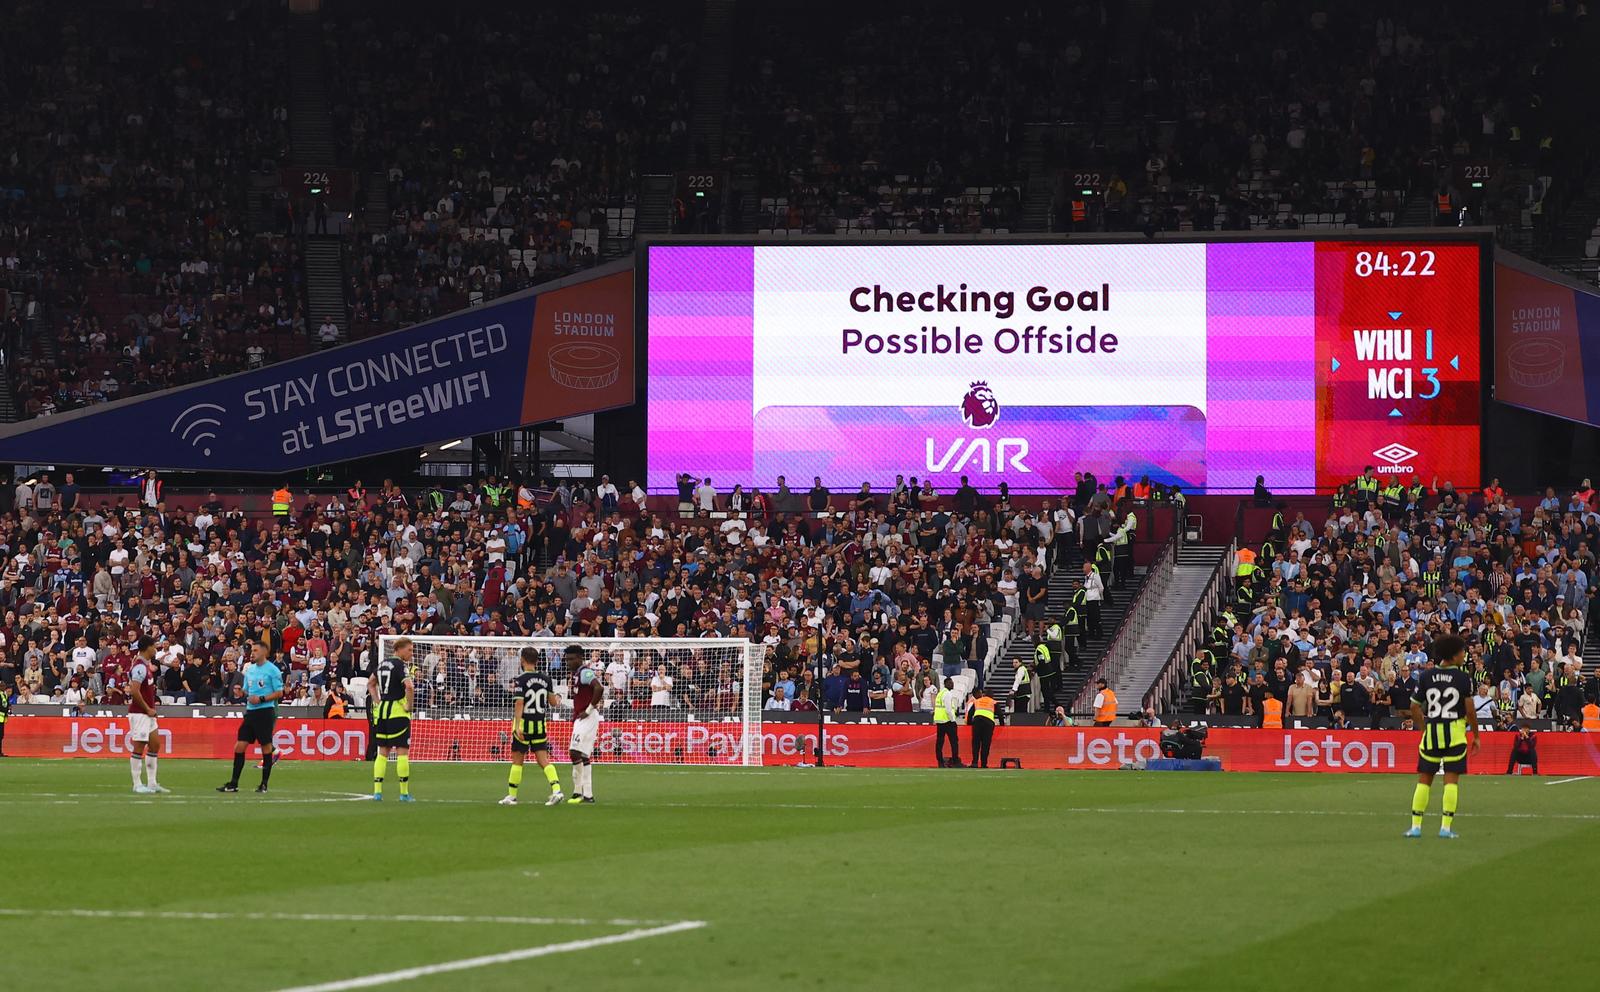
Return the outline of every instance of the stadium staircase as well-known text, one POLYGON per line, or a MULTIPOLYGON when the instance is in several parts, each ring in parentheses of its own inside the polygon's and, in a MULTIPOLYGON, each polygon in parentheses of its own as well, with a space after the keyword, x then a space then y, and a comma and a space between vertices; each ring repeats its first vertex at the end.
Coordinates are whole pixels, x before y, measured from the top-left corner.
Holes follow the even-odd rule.
POLYGON ((672 232, 673 204, 676 186, 675 176, 670 175, 647 175, 642 178, 634 229, 636 234, 663 234, 672 232))
POLYGON ((365 231, 372 235, 389 229, 391 206, 389 199, 389 187, 387 175, 381 172, 374 172, 366 175, 363 180, 366 197, 363 219, 365 231))
MULTIPOLYGON (((323 63, 325 52, 319 14, 291 14, 289 57, 290 95, 290 139, 296 168, 332 168, 338 163, 333 121, 328 106, 323 63)), ((346 303, 342 238, 332 223, 327 234, 307 233, 304 239, 305 300, 308 334, 314 342, 322 324, 330 319, 339 329, 339 341, 348 340, 348 311, 346 303)))
MULTIPOLYGON (((1087 639, 1077 667, 1064 673, 1058 690, 1052 699, 1044 700, 1047 709, 1057 704, 1066 705, 1081 689, 1088 675, 1098 664, 1102 654, 1143 582, 1145 569, 1135 568, 1132 586, 1110 594, 1111 598, 1102 609, 1102 633, 1100 637, 1087 639)), ((983 686, 1002 707, 1009 709, 1012 685, 1018 663, 1032 661, 1036 645, 1027 635, 1019 614, 1009 642, 984 675, 983 686)), ((1063 616, 1082 571, 1082 556, 1077 546, 1069 541, 1068 549, 1049 578, 1047 596, 1047 620, 1063 616)))
POLYGON ((344 287, 344 267, 342 241, 339 237, 330 235, 309 235, 305 240, 304 264, 306 277, 307 328, 314 341, 318 330, 326 319, 331 319, 339 328, 339 341, 345 341, 348 335, 348 316, 344 287))
POLYGON ((1418 187, 1405 202, 1400 221, 1400 226, 1409 227, 1429 227, 1435 224, 1436 209, 1435 192, 1425 187, 1418 187))
POLYGON ((698 67, 694 84, 693 107, 690 123, 690 145, 694 165, 712 166, 720 163, 727 116, 732 50, 735 30, 736 0, 706 0, 697 62, 698 67))
POLYGON ((1582 654, 1585 671, 1593 671, 1600 670, 1600 636, 1594 636, 1591 621, 1590 628, 1583 631, 1582 640, 1582 654))
MULTIPOLYGON (((0 396, 0 422, 7 423, 15 422, 21 419, 21 411, 12 387, 10 369, 0 369, 0 396)), ((12 361, 12 356, 8 354, 4 356, 8 364, 12 361)))
POLYGON ((1142 699, 1160 674, 1187 628, 1195 607, 1227 551, 1221 546, 1191 545, 1178 548, 1171 577, 1150 617, 1129 634, 1133 639, 1130 659, 1112 676, 1107 677, 1125 712, 1133 707, 1134 701, 1142 699))
POLYGON ((1041 126, 1025 126, 1020 166, 1026 178, 1020 214, 1019 231, 1027 233, 1048 233, 1052 227, 1052 211, 1058 171, 1048 166, 1041 126))
POLYGON ((317 13, 291 14, 289 52, 290 101, 290 138, 294 165, 299 168, 331 168, 337 163, 337 156, 332 118, 328 110, 323 71, 324 50, 320 17, 317 13))

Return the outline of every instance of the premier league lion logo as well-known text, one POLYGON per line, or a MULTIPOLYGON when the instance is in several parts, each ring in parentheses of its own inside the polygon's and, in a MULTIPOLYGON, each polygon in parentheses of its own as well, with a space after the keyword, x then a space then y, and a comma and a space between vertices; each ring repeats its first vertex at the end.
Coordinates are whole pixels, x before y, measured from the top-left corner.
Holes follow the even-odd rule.
POLYGON ((982 380, 972 383, 962 402, 961 413, 964 421, 970 428, 981 429, 990 427, 998 419, 999 411, 998 403, 988 384, 982 380))

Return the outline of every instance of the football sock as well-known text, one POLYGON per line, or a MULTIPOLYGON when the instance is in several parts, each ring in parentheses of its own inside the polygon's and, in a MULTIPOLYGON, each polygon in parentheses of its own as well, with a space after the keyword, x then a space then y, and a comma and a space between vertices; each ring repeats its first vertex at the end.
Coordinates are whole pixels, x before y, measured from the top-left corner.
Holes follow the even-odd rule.
POLYGON ((553 764, 543 766, 543 772, 550 786, 550 791, 553 793, 561 791, 559 776, 555 766, 553 764))
POLYGON ((374 765, 374 795, 382 795, 384 778, 387 767, 388 760, 386 756, 380 753, 375 760, 374 765))
POLYGON ((233 769, 230 784, 237 786, 246 760, 244 753, 235 753, 233 760, 233 769))
POLYGON ((1449 783, 1444 786, 1443 793, 1443 816, 1442 825, 1444 829, 1450 829, 1453 824, 1453 820, 1457 811, 1458 795, 1458 783, 1449 783))
POLYGON ((1419 782, 1415 787, 1412 808, 1412 826, 1420 828, 1431 797, 1431 785, 1419 782))
POLYGON ((263 755, 263 761, 261 781, 261 786, 267 786, 271 773, 277 759, 277 754, 274 752, 263 755))
POLYGON ((157 755, 153 752, 147 751, 144 757, 144 766, 147 785, 152 788, 157 786, 157 776, 158 760, 157 755))
POLYGON ((584 765, 584 779, 583 796, 589 798, 593 798, 593 771, 592 762, 586 761, 584 765))
POLYGON ((397 772, 401 795, 409 795, 409 759, 408 755, 402 754, 397 757, 396 762, 397 772))
POLYGON ((517 794, 517 792, 523 778, 524 766, 520 764, 512 764, 510 768, 508 781, 507 794, 514 798, 517 794))
POLYGON ((141 774, 143 765, 141 756, 137 755, 130 756, 130 762, 133 786, 137 788, 143 785, 141 774))

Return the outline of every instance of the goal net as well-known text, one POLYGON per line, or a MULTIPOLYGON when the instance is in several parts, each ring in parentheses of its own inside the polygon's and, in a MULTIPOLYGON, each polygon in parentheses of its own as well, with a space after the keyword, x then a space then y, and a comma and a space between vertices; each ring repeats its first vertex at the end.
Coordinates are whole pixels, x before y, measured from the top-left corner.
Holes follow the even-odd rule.
MULTIPOLYGON (((584 662, 602 676, 606 692, 595 759, 601 761, 698 765, 761 765, 762 680, 765 646, 738 639, 458 637, 411 636, 414 688, 410 757, 427 761, 507 761, 511 755, 512 680, 520 670, 521 649, 532 646, 542 656, 538 670, 549 677, 559 696, 551 701, 547 728, 554 759, 567 761, 577 669, 565 655, 572 644, 584 650, 584 662)), ((397 635, 385 635, 376 645, 381 657, 391 657, 397 635)))

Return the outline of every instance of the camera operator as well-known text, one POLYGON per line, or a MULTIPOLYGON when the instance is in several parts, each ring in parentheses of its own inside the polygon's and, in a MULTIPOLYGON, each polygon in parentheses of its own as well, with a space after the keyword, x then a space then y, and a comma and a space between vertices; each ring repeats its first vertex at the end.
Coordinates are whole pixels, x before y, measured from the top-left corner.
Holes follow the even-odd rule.
POLYGON ((1163 757, 1192 760, 1198 760, 1203 757, 1203 750, 1208 731, 1206 727, 1200 725, 1187 727, 1174 720, 1161 735, 1160 748, 1163 757))
POLYGON ((1536 738, 1530 727, 1523 725, 1519 729, 1511 748, 1506 774, 1515 774, 1518 766, 1525 765, 1530 767, 1534 774, 1538 775, 1538 760, 1536 738))

